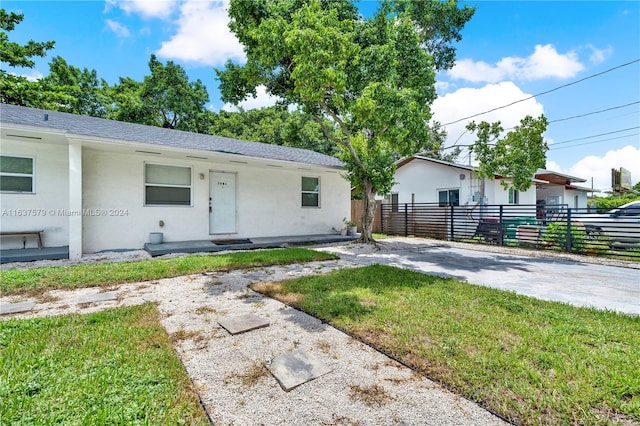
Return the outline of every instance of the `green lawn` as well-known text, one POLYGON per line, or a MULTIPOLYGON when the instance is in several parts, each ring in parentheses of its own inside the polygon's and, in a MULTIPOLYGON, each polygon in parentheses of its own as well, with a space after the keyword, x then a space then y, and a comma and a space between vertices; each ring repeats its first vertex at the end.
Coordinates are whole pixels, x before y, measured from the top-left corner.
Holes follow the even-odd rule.
POLYGON ((83 287, 102 286, 159 279, 211 271, 224 271, 243 268, 298 263, 334 259, 336 255, 300 248, 290 248, 286 249, 261 250, 214 255, 196 255, 167 259, 154 259, 130 262, 99 263, 70 266, 49 267, 20 270, 0 271, 0 294, 36 294, 51 289, 70 289, 83 287))
POLYGON ((280 283, 256 284, 255 289, 294 305, 339 327, 410 365, 459 394, 476 401, 519 424, 640 424, 640 318, 539 300, 502 291, 381 265, 364 268, 339 270, 323 276, 306 277, 280 283))
POLYGON ((0 322, 0 424, 23 425, 156 424, 210 424, 199 402, 190 381, 161 324, 155 304, 145 304, 140 306, 114 309, 86 315, 72 315, 24 320, 12 319, 0 322))

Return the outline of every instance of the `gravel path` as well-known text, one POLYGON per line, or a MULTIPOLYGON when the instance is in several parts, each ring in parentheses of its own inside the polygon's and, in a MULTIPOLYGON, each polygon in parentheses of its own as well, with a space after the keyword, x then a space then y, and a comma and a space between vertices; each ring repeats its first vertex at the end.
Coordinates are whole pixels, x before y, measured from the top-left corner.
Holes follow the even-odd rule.
MULTIPOLYGON (((193 275, 147 283, 127 284, 104 289, 89 288, 72 291, 51 291, 41 297, 35 309, 27 313, 5 316, 25 318, 80 312, 87 313, 113 307, 140 304, 148 301, 157 302, 163 324, 170 336, 214 423, 224 425, 496 425, 505 423, 475 404, 444 389, 440 386, 319 320, 248 289, 249 283, 279 280, 330 271, 355 265, 340 260, 280 267, 263 268, 219 274, 193 275), (319 359, 333 371, 287 392, 282 389, 274 378, 262 367, 275 357, 295 350, 304 350, 319 359), (218 325, 219 320, 249 313, 269 319, 268 327, 232 336, 218 325), (93 303, 78 303, 82 298, 101 292, 116 293, 116 300, 93 303)), ((1 303, 19 301, 17 297, 3 297, 1 303)))

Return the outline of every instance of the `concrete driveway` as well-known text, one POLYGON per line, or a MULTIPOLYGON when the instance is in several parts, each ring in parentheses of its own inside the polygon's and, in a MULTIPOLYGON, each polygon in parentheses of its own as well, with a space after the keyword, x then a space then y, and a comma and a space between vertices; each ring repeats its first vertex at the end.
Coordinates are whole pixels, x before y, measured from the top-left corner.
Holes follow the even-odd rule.
POLYGON ((640 315, 640 269, 589 263, 536 252, 527 252, 537 257, 514 254, 517 250, 504 249, 502 253, 481 251, 453 246, 446 242, 409 238, 382 239, 379 249, 363 249, 361 245, 334 247, 322 249, 338 254, 345 260, 364 265, 379 263, 457 279, 471 283, 511 291, 541 299, 564 302, 577 306, 586 306, 617 311, 623 313, 640 315))

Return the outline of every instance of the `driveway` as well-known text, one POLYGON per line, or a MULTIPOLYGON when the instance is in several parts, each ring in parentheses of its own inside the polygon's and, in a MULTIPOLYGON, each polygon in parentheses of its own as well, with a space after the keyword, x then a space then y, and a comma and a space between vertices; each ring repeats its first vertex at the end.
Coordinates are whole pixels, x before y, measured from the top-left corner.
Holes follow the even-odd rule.
POLYGON ((574 256, 555 256, 551 253, 492 247, 493 252, 480 251, 468 248, 475 246, 413 238, 393 238, 381 240, 378 249, 367 249, 359 245, 331 247, 321 249, 339 254, 344 260, 364 265, 379 263, 457 279, 471 283, 511 291, 541 299, 564 302, 577 306, 586 306, 617 311, 623 313, 640 315, 640 268, 628 262, 608 262, 622 264, 626 267, 591 263, 599 260, 574 256))

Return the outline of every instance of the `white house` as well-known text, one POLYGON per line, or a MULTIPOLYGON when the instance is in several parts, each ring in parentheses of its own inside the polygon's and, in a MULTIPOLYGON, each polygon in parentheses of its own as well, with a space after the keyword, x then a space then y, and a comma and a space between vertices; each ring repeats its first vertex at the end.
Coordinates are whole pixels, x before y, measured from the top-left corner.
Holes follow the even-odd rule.
POLYGON ((396 163, 395 183, 391 191, 391 202, 396 203, 434 203, 459 205, 480 203, 480 197, 484 194, 486 204, 536 204, 536 189, 534 185, 524 192, 505 189, 500 183, 504 178, 497 175, 494 180, 478 178, 473 171, 472 167, 416 155, 402 159, 396 163))
POLYGON ((555 205, 566 205, 570 208, 575 209, 587 209, 587 193, 595 191, 591 188, 588 188, 576 185, 576 183, 585 183, 586 179, 581 178, 543 169, 539 169, 536 173, 535 177, 543 182, 537 184, 537 202, 550 206, 555 205))
MULTIPOLYGON (((7 237, 9 232, 43 230, 43 244, 48 247, 69 246, 69 258, 80 258, 82 254, 115 249, 140 249, 148 240, 151 232, 162 232, 166 241, 175 241, 326 234, 342 227, 342 220, 350 214, 350 185, 341 175, 342 163, 335 158, 307 150, 232 139, 51 111, 1 104, 0 109, 0 231, 5 235, 1 241, 3 249, 24 247, 22 239, 7 237)), ((30 238, 27 246, 36 245, 30 238)))

